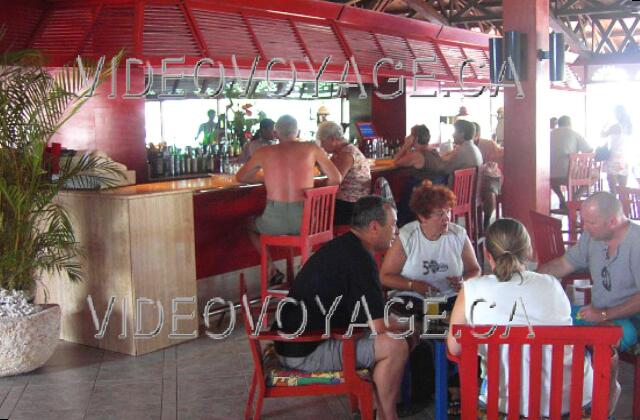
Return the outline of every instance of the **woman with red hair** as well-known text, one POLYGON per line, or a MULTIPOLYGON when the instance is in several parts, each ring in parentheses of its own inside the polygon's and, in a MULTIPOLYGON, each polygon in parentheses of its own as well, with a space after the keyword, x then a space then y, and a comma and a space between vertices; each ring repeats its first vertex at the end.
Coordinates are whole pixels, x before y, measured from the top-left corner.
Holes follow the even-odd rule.
POLYGON ((419 219, 402 227, 399 233, 399 241, 395 241, 385 257, 381 270, 382 285, 396 290, 395 296, 403 297, 415 300, 414 307, 418 313, 422 313, 422 300, 427 296, 445 297, 449 301, 445 308, 451 308, 463 280, 481 275, 481 270, 465 228, 450 222, 450 211, 456 200, 454 193, 445 186, 433 186, 430 181, 424 181, 422 185, 414 189, 409 206, 419 219))

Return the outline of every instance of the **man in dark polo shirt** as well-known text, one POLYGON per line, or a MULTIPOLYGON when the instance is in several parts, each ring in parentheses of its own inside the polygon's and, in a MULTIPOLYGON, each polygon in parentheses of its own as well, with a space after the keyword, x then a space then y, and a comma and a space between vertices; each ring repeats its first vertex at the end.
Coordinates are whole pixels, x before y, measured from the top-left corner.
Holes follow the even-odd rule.
MULTIPOLYGON (((376 396, 378 409, 383 418, 390 420, 396 419, 396 402, 404 368, 409 352, 408 343, 403 339, 393 338, 386 333, 389 329, 384 322, 384 301, 377 266, 373 256, 377 252, 384 251, 389 248, 396 234, 396 216, 394 208, 378 196, 367 196, 358 200, 354 207, 350 232, 336 238, 326 244, 308 260, 296 277, 289 296, 306 305, 307 311, 306 331, 325 330, 325 317, 317 302, 318 298, 327 313, 336 299, 342 296, 331 318, 331 330, 348 328, 357 302, 361 303, 355 323, 367 324, 367 309, 371 316, 370 328, 375 329, 377 335, 359 339, 356 343, 357 367, 373 368, 373 379, 376 386, 376 396), (366 309, 362 302, 363 298, 366 303, 366 309)), ((284 365, 294 369, 309 371, 329 371, 342 369, 342 341, 329 339, 324 341, 303 343, 276 342, 276 351, 284 365)), ((282 330, 289 333, 297 332, 302 322, 302 312, 300 305, 286 304, 282 311, 282 330)))

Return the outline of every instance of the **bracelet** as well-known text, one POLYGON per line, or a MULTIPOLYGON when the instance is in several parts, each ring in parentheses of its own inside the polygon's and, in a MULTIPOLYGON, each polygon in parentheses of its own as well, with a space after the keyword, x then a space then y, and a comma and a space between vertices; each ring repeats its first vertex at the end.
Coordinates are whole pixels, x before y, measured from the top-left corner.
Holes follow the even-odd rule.
POLYGON ((600 314, 603 322, 605 322, 609 319, 608 318, 607 310, 602 310, 600 314))
POLYGON ((408 289, 412 291, 413 291, 413 286, 412 288, 413 282, 414 281, 410 280, 408 282, 408 289))

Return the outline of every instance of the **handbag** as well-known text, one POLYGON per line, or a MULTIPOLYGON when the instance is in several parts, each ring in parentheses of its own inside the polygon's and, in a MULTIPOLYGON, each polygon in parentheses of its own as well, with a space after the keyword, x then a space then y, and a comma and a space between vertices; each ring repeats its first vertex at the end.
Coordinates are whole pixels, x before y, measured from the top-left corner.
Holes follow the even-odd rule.
POLYGON ((598 161, 604 161, 609 160, 610 156, 611 156, 611 152, 607 144, 599 147, 598 146, 595 150, 595 160, 598 161))

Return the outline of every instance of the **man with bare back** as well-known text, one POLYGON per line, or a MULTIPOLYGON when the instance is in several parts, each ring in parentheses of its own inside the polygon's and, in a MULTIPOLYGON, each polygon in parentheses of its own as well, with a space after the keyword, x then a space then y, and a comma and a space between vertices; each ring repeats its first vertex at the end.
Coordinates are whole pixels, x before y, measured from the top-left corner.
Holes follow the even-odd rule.
MULTIPOLYGON (((266 146, 256 151, 249 161, 240 169, 236 176, 237 181, 245 183, 264 181, 267 194, 266 207, 262 215, 256 218, 250 232, 252 243, 260 250, 259 234, 278 235, 298 235, 300 230, 304 198, 304 190, 314 188, 314 170, 316 163, 327 177, 327 185, 338 185, 341 181, 340 173, 324 151, 316 143, 297 141, 297 122, 291 115, 284 115, 278 119, 275 128, 279 144, 266 146), (262 168, 264 175, 263 180, 258 177, 258 172, 262 168)), ((282 274, 275 270, 268 256, 270 274, 273 282, 281 280, 282 274)))

